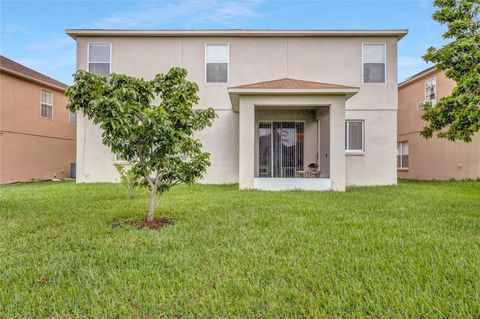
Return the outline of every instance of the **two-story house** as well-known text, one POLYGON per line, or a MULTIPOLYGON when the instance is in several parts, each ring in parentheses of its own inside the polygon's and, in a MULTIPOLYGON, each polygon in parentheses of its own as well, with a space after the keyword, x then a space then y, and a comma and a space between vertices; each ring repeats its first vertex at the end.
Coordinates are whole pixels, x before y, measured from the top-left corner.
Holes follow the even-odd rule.
MULTIPOLYGON (((77 68, 107 76, 112 72, 150 79, 156 74, 167 72, 173 65, 187 68, 189 79, 199 85, 200 103, 197 108, 213 106, 219 116, 212 126, 198 134, 205 151, 211 152, 211 164, 202 183, 238 183, 241 189, 251 188, 269 190, 295 189, 344 191, 347 185, 385 185, 396 184, 397 66, 397 42, 407 34, 407 30, 343 30, 339 31, 309 30, 217 30, 195 31, 139 30, 66 30, 67 34, 77 41, 77 68)), ((115 157, 102 143, 100 129, 79 115, 77 130, 77 182, 110 182, 119 179, 114 167, 115 157)))
POLYGON ((475 179, 480 178, 480 137, 477 133, 469 144, 459 140, 455 142, 434 137, 428 140, 420 136, 420 132, 427 123, 422 120, 424 102, 430 103, 434 106, 441 98, 450 94, 455 85, 454 81, 446 77, 443 71, 432 67, 410 77, 399 85, 398 102, 398 146, 397 165, 399 178, 408 179, 439 180, 460 179, 475 179))
POLYGON ((0 183, 8 183, 21 181, 40 180, 72 177, 71 167, 74 167, 76 143, 76 114, 70 113, 66 108, 68 99, 64 94, 67 85, 0 55, 0 183))

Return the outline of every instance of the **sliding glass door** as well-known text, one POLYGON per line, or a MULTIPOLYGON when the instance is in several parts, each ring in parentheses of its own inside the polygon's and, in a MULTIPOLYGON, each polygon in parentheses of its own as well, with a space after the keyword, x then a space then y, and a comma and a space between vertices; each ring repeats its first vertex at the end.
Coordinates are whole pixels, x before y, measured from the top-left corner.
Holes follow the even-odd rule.
POLYGON ((259 177, 295 177, 295 172, 299 170, 303 170, 304 164, 304 122, 259 122, 258 143, 259 147, 258 156, 259 177))

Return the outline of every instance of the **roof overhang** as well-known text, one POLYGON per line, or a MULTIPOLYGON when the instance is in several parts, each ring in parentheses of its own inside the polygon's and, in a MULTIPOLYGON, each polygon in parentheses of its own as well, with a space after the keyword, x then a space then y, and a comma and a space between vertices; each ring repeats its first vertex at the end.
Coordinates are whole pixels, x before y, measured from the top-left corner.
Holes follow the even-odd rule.
POLYGON ((435 73, 441 71, 434 66, 429 68, 428 68, 408 78, 402 82, 398 84, 398 88, 400 88, 408 84, 417 80, 431 75, 435 73))
POLYGON ((131 36, 148 37, 394 37, 400 40, 408 33, 408 29, 376 30, 242 30, 238 29, 208 30, 132 30, 110 29, 68 29, 64 31, 74 39, 83 36, 92 36, 96 37, 100 36, 109 37, 127 37, 131 36))
POLYGON ((32 77, 19 72, 14 71, 4 67, 0 66, 0 71, 3 72, 22 78, 41 85, 46 86, 50 88, 56 89, 61 91, 64 92, 68 87, 66 84, 65 87, 60 86, 32 77))
POLYGON ((257 96, 261 95, 265 96, 270 95, 310 95, 308 96, 317 95, 341 95, 345 96, 346 100, 350 98, 359 92, 359 88, 347 88, 325 89, 263 89, 241 88, 228 88, 228 91, 232 105, 233 111, 238 112, 239 108, 239 104, 240 96, 257 96))

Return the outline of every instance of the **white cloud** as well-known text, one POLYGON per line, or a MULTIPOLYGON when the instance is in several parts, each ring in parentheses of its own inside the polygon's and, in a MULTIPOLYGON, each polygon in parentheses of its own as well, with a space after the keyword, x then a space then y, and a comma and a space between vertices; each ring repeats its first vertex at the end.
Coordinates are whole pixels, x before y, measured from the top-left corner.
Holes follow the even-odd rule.
POLYGON ((137 8, 133 10, 117 12, 98 21, 90 23, 90 27, 110 29, 108 28, 119 28, 123 29, 134 28, 153 28, 168 27, 173 21, 177 25, 181 22, 186 27, 200 27, 216 25, 222 27, 229 27, 242 25, 247 20, 258 15, 254 8, 262 1, 258 0, 243 1, 185 0, 175 3, 152 3, 142 4, 137 8))
POLYGON ((20 34, 25 35, 33 35, 33 32, 23 25, 15 23, 10 23, 9 22, 1 24, 1 30, 2 36, 7 35, 16 35, 20 34))
POLYGON ((398 66, 399 68, 408 67, 417 66, 425 64, 425 61, 420 57, 413 57, 403 56, 399 56, 398 59, 398 66))

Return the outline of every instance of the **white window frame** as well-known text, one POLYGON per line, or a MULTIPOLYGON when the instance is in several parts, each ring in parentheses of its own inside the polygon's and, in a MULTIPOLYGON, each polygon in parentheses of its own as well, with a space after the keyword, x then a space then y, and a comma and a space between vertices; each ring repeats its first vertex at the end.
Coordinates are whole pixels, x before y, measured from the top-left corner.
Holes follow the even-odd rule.
POLYGON ((359 119, 345 119, 346 132, 344 133, 346 134, 345 139, 346 143, 345 147, 345 151, 347 155, 364 155, 365 151, 365 120, 359 119), (360 150, 352 149, 348 149, 349 145, 349 127, 348 123, 350 122, 360 122, 362 125, 362 149, 360 150))
POLYGON ((112 47, 112 43, 110 42, 87 42, 87 71, 90 72, 90 68, 89 67, 90 63, 109 63, 109 76, 112 72, 112 54, 113 56, 112 47), (109 44, 109 49, 110 53, 109 60, 108 62, 90 62, 89 58, 90 56, 90 44, 109 44))
POLYGON ((404 155, 408 155, 408 163, 410 163, 410 159, 409 154, 410 146, 408 140, 404 140, 406 141, 398 141, 397 144, 397 156, 400 156, 400 166, 398 166, 398 160, 397 163, 397 170, 408 170, 409 168, 409 164, 407 167, 403 167, 403 161, 402 156, 404 155), (404 143, 408 144, 408 154, 403 154, 403 145, 404 143), (400 153, 398 153, 399 144, 400 144, 400 153))
POLYGON ((362 55, 361 60, 362 58, 362 63, 361 67, 362 69, 362 73, 361 78, 362 84, 373 85, 380 85, 387 84, 387 63, 386 46, 386 42, 362 42, 362 55), (384 82, 380 82, 374 83, 364 82, 364 63, 365 65, 364 58, 364 46, 366 45, 383 45, 384 49, 384 62, 385 66, 384 71, 384 77, 385 81, 384 82))
POLYGON ((53 120, 54 118, 54 96, 53 91, 47 89, 41 88, 40 91, 40 116, 42 119, 53 120), (50 106, 51 106, 52 112, 51 111, 52 116, 50 117, 44 117, 42 114, 42 105, 44 104, 50 106), (52 95, 52 104, 44 103, 43 104, 42 97, 42 93, 43 91, 48 92, 52 95))
POLYGON ((437 100, 436 77, 434 77, 427 80, 425 80, 424 85, 424 101, 432 101, 427 99, 427 82, 431 82, 433 81, 435 89, 434 91, 435 97, 435 101, 437 100))
POLYGON ((114 163, 123 164, 128 163, 128 161, 126 160, 121 158, 118 153, 114 153, 113 156, 114 163))
POLYGON ((230 79, 230 51, 229 42, 207 42, 205 43, 204 52, 204 71, 205 83, 208 84, 228 84, 230 79), (217 44, 227 45, 227 53, 228 51, 227 58, 227 82, 208 82, 207 79, 207 46, 210 45, 219 45, 217 44))

